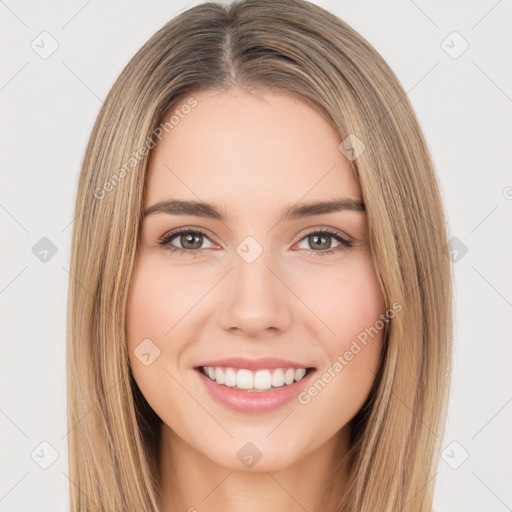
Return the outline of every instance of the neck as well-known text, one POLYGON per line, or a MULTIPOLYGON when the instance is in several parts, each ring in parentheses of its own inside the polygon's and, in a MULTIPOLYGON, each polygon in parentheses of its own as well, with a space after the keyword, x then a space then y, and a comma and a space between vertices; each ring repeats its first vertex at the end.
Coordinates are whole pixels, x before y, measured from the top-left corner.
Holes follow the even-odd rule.
POLYGON ((349 448, 349 426, 345 427, 323 445, 303 457, 298 456, 297 461, 290 466, 273 471, 233 470, 219 466, 176 435, 170 428, 162 424, 159 467, 161 482, 161 512, 205 512, 214 511, 233 512, 243 510, 247 512, 265 511, 270 512, 286 510, 290 512, 318 511, 327 512, 339 512, 338 505, 344 496, 349 475, 349 469, 346 455, 349 448))

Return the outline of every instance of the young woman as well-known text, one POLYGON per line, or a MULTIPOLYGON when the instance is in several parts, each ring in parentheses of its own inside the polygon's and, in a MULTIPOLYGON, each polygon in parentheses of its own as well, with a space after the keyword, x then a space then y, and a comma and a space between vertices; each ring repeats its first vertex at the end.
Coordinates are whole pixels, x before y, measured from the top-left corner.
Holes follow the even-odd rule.
POLYGON ((92 132, 79 180, 73 238, 68 323, 68 379, 70 495, 72 511, 238 511, 267 510, 430 512, 448 395, 451 359, 451 266, 446 254, 447 228, 433 165, 417 120, 400 82, 373 47, 345 23, 322 8, 301 0, 245 0, 228 5, 205 3, 186 10, 160 29, 129 62, 109 93, 92 132))

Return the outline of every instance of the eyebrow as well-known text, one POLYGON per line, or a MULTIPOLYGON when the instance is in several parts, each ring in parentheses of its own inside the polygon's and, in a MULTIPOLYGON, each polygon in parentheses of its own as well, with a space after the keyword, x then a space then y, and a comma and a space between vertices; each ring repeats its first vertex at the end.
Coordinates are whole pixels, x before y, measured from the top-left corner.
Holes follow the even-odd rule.
MULTIPOLYGON (((365 212, 365 207, 362 201, 356 199, 343 198, 327 201, 307 202, 294 205, 285 209, 281 214, 279 222, 295 220, 306 217, 343 211, 352 211, 365 212)), ((226 216, 219 205, 198 201, 170 200, 163 200, 151 206, 144 213, 144 217, 156 213, 165 213, 171 215, 190 215, 214 219, 221 221, 226 221, 226 216)))

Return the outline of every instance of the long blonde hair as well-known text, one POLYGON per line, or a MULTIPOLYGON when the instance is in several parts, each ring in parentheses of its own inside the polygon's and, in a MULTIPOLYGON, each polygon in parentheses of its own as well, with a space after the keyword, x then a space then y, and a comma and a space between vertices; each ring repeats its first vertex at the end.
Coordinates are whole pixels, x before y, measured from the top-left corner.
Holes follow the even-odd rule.
POLYGON ((146 402, 131 375, 126 344, 125 314, 129 287, 136 257, 143 209, 145 174, 149 149, 155 146, 155 134, 166 110, 199 91, 226 90, 235 84, 249 90, 277 90, 287 92, 314 106, 343 138, 354 134, 365 146, 364 152, 350 163, 358 177, 366 209, 373 259, 387 307, 397 301, 403 308, 389 323, 380 367, 369 398, 352 422, 350 458, 352 471, 343 511, 430 512, 447 405, 451 365, 452 319, 451 265, 445 249, 448 229, 431 157, 410 102, 394 73, 370 44, 344 22, 326 10, 302 0, 244 0, 227 5, 207 2, 186 10, 160 28, 129 62, 111 89, 98 116, 86 150, 78 183, 70 269, 67 336, 69 470, 71 511, 158 511, 159 481, 157 467, 160 420, 146 402))

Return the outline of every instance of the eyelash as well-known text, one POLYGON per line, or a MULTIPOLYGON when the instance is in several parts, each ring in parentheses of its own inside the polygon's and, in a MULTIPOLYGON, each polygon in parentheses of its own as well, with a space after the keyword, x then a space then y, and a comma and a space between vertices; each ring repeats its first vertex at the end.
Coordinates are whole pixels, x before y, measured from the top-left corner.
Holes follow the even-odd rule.
MULTIPOLYGON (((160 246, 165 248, 172 253, 176 253, 194 257, 201 256, 206 249, 184 249, 171 245, 170 242, 179 235, 183 233, 197 235, 201 235, 207 238, 209 237, 204 231, 190 229, 185 227, 174 230, 163 235, 158 242, 160 246)), ((339 234, 339 232, 329 228, 323 228, 320 230, 313 230, 305 234, 297 243, 301 242, 305 238, 312 235, 327 235, 337 240, 340 244, 339 246, 324 250, 309 250, 309 257, 324 256, 329 255, 353 247, 353 243, 349 240, 339 234)))

